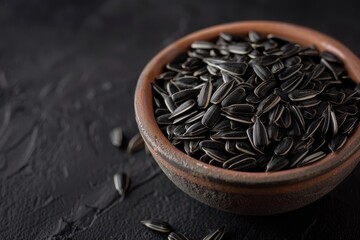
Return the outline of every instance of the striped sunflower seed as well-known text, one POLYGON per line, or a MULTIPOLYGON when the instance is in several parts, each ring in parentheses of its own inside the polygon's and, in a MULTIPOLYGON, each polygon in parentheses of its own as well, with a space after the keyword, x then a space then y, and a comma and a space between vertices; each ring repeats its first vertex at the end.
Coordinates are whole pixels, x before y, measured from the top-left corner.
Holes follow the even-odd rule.
POLYGON ((123 173, 118 173, 114 175, 113 179, 115 188, 119 194, 121 196, 125 196, 126 193, 129 188, 130 184, 130 179, 127 174, 123 173))
POLYGON ((161 220, 154 219, 151 219, 147 220, 142 220, 141 223, 148 228, 158 232, 164 233, 168 233, 172 231, 172 228, 168 223, 161 220))
POLYGON ((216 104, 220 103, 227 95, 230 91, 232 88, 234 84, 234 81, 228 81, 230 82, 223 83, 213 94, 210 100, 211 103, 216 104))
POLYGON ((280 170, 284 168, 289 164, 289 160, 286 157, 282 156, 274 156, 269 162, 266 167, 266 172, 271 172, 280 170))
POLYGON ((202 239, 205 240, 219 240, 223 239, 223 237, 225 233, 225 228, 226 226, 224 225, 214 231, 210 233, 202 239))
POLYGON ((189 239, 182 234, 174 232, 171 232, 168 236, 168 240, 187 240, 189 239))
POLYGON ((288 154, 291 150, 294 141, 292 137, 284 137, 275 148, 274 151, 275 154, 279 156, 288 154))
POLYGON ((254 145, 258 148, 264 147, 268 145, 269 143, 267 132, 266 128, 259 118, 256 118, 253 128, 253 137, 252 137, 254 145))

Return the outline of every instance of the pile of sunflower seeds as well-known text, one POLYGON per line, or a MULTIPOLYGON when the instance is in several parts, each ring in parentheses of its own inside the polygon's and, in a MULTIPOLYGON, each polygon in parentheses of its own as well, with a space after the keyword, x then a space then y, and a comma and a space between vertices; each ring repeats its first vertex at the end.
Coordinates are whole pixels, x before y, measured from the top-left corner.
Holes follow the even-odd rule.
POLYGON ((313 46, 303 46, 270 34, 265 37, 254 31, 250 31, 248 36, 243 37, 222 33, 215 41, 197 41, 192 43, 188 52, 180 55, 172 62, 168 64, 162 73, 157 77, 153 86, 155 114, 158 125, 172 143, 187 154, 202 161, 220 167, 240 171, 275 171, 303 166, 315 162, 342 147, 358 123, 359 87, 352 82, 339 58, 327 51, 321 52, 313 46))

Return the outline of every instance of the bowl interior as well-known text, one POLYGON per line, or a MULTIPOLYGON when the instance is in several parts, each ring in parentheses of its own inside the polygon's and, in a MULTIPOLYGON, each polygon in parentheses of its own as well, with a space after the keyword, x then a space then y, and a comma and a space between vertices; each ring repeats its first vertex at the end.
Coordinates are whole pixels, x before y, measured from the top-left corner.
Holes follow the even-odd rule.
POLYGON ((359 150, 360 142, 358 138, 360 135, 360 128, 356 128, 355 132, 351 136, 346 143, 338 152, 329 154, 323 159, 315 163, 303 167, 270 173, 262 173, 240 172, 220 168, 204 163, 185 154, 170 143, 161 131, 156 122, 154 114, 151 83, 154 82, 155 77, 162 72, 164 66, 179 54, 186 51, 194 40, 208 40, 216 38, 220 32, 224 32, 242 35, 246 34, 251 30, 255 30, 264 35, 271 33, 290 40, 304 46, 314 45, 321 51, 326 50, 330 51, 337 55, 344 63, 349 75, 356 84, 360 83, 360 61, 353 53, 342 44, 328 36, 314 30, 291 24, 277 22, 259 21, 249 21, 219 25, 199 31, 184 37, 170 45, 155 56, 148 64, 143 71, 139 79, 135 95, 135 108, 138 125, 141 133, 146 142, 155 154, 159 154, 165 160, 176 168, 186 172, 190 170, 193 174, 203 176, 210 180, 214 180, 231 184, 260 185, 277 184, 281 184, 285 182, 297 182, 317 176, 329 171, 341 164, 354 153, 359 150))

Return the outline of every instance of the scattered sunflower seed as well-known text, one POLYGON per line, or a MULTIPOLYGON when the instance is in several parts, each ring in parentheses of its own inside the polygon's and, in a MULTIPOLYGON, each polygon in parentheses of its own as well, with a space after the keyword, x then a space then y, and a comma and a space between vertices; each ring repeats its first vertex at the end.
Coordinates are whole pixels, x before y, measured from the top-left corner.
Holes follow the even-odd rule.
POLYGON ((115 188, 118 192, 120 196, 125 196, 127 190, 128 190, 130 183, 130 179, 127 174, 123 173, 118 173, 114 175, 113 179, 115 188))
POLYGON ((182 234, 174 232, 171 232, 168 236, 168 240, 187 240, 189 239, 182 234))
POLYGON ((109 135, 110 137, 111 143, 116 147, 120 148, 122 146, 123 136, 123 131, 121 127, 117 127, 113 129, 112 129, 109 135))
POLYGON ((144 148, 144 141, 140 133, 138 133, 134 135, 130 140, 127 147, 127 152, 129 153, 133 153, 138 151, 144 148))
POLYGON ((161 220, 153 219, 149 219, 151 220, 142 220, 141 223, 145 226, 155 231, 164 233, 168 233, 172 231, 172 228, 168 223, 161 220))
POLYGON ((214 231, 210 233, 202 239, 205 240, 221 240, 223 237, 225 233, 225 228, 226 226, 224 225, 214 231))

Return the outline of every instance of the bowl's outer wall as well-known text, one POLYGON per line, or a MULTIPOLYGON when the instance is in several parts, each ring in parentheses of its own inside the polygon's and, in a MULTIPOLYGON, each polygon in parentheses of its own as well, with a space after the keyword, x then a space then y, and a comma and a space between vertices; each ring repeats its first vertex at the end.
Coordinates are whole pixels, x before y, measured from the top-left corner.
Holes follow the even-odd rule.
POLYGON ((212 27, 190 35, 172 44, 157 55, 146 67, 140 76, 135 95, 135 106, 136 120, 140 131, 156 161, 169 178, 182 190, 200 201, 217 208, 228 211, 251 215, 263 215, 279 213, 295 209, 306 205, 318 199, 330 191, 344 179, 355 167, 360 159, 359 145, 360 147, 360 127, 354 134, 339 153, 328 156, 323 160, 305 167, 273 173, 241 173, 214 167, 200 162, 184 154, 170 143, 162 133, 156 123, 153 111, 151 83, 161 71, 163 66, 177 55, 187 49, 192 41, 200 39, 204 40, 214 38, 222 31, 239 34, 244 34, 250 30, 255 30, 261 33, 273 33, 305 45, 315 44, 319 49, 332 51, 342 59, 352 78, 358 83, 360 82, 360 62, 354 54, 340 43, 318 32, 301 27, 282 23, 257 21, 228 24, 212 27))
POLYGON ((332 190, 351 173, 358 163, 355 161, 348 161, 344 164, 330 172, 312 179, 300 183, 287 185, 280 187, 268 187, 260 189, 255 189, 252 187, 247 187, 225 188, 221 185, 215 183, 203 185, 201 177, 191 173, 191 169, 187 172, 179 172, 170 164, 164 161, 164 157, 151 149, 150 151, 160 167, 170 180, 183 191, 195 199, 212 207, 229 212, 247 215, 269 215, 283 213, 297 209, 307 205, 317 200, 332 190))

